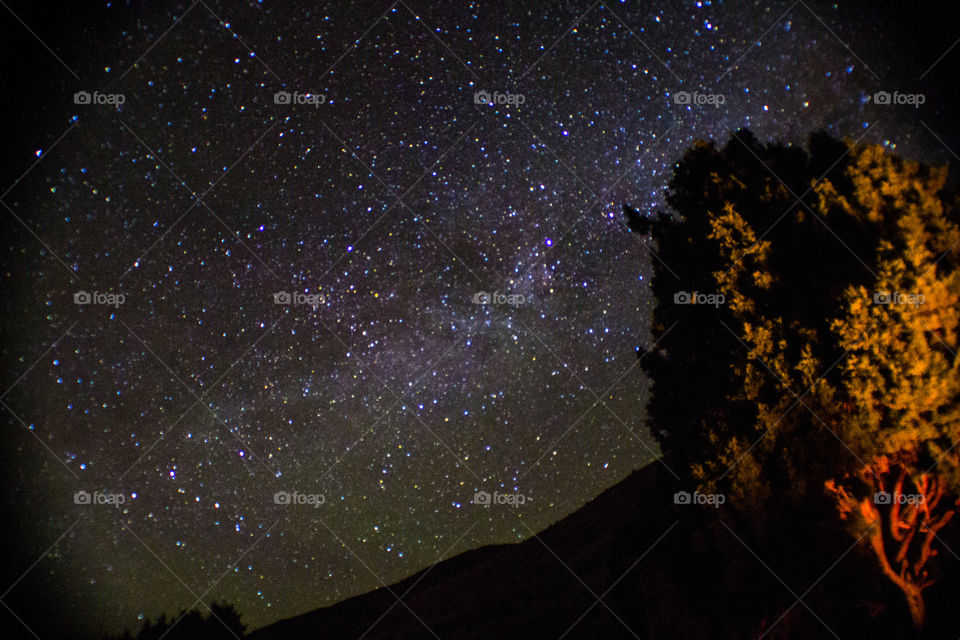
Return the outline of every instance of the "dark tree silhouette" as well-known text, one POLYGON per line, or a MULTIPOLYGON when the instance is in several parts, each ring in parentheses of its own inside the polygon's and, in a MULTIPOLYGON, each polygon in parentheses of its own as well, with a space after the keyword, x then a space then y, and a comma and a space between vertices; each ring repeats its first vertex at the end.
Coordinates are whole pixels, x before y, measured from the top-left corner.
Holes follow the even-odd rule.
MULTIPOLYGON (((928 564, 937 553, 937 537, 960 504, 960 343, 960 208, 956 196, 945 191, 946 168, 929 168, 888 153, 881 147, 840 142, 820 133, 811 137, 808 151, 778 144, 762 145, 748 131, 737 131, 722 149, 700 142, 676 166, 667 201, 674 212, 657 216, 650 228, 655 297, 654 330, 658 350, 642 361, 654 384, 649 413, 664 449, 690 462, 690 475, 704 491, 722 491, 759 538, 769 537, 774 517, 781 527, 828 504, 874 556, 883 574, 904 593, 914 625, 922 627, 926 618, 922 591, 934 581, 928 564)), ((632 230, 641 232, 646 219, 624 209, 632 230)))
MULTIPOLYGON (((199 610, 183 611, 176 617, 168 619, 164 613, 154 622, 145 620, 139 632, 134 636, 135 640, 201 640, 205 639, 216 640, 239 640, 243 638, 246 628, 234 606, 229 604, 213 602, 204 616, 199 610)), ((126 640, 132 638, 128 630, 119 640, 126 640)))

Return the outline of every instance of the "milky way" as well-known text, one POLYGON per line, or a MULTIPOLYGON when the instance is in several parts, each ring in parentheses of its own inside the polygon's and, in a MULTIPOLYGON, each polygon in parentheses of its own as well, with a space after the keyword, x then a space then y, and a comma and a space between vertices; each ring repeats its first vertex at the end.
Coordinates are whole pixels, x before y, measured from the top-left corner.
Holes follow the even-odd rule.
POLYGON ((697 138, 724 141, 737 126, 796 145, 818 128, 943 164, 953 156, 940 142, 948 106, 931 99, 922 107, 876 105, 868 98, 879 90, 924 91, 924 82, 947 73, 948 63, 880 55, 884 21, 838 5, 670 3, 670 9, 623 3, 465 4, 441 8, 400 0, 309 9, 279 2, 173 4, 165 8, 100 6, 104 21, 65 41, 48 41, 42 26, 23 19, 50 51, 11 17, 6 28, 33 42, 26 55, 43 60, 45 100, 25 134, 36 157, 18 156, 0 188, 8 217, 3 402, 8 445, 4 463, 18 508, 23 572, 40 559, 7 600, 43 591, 68 616, 109 633, 216 598, 234 602, 252 628, 366 591, 473 547, 524 539, 566 515, 659 454, 643 417, 647 386, 637 360, 650 346, 649 255, 620 219, 622 203, 654 211, 678 156, 697 138), (481 490, 524 504, 474 505, 481 490))

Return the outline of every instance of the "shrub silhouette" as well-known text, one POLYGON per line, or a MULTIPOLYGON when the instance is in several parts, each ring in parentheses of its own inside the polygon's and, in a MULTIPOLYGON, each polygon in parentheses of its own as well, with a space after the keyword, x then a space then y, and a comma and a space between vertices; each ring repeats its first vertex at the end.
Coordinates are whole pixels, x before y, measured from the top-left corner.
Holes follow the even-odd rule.
POLYGON ((163 613, 153 622, 146 620, 135 637, 128 631, 121 636, 119 640, 161 640, 198 640, 202 639, 219 640, 237 640, 243 637, 246 628, 234 606, 229 604, 213 602, 205 615, 197 610, 183 611, 177 616, 169 619, 163 613))

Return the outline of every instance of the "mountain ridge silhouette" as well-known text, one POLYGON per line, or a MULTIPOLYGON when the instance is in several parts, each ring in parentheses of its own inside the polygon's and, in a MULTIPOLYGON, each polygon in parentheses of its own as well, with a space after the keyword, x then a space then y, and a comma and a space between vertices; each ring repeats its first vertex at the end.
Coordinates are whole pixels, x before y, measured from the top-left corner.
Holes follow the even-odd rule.
MULTIPOLYGON (((697 543, 699 532, 681 526, 681 521, 696 513, 700 508, 674 504, 673 493, 680 489, 664 457, 634 472, 573 513, 526 540, 514 544, 490 545, 465 552, 418 572, 397 583, 297 616, 282 620, 247 634, 249 640, 296 640, 302 638, 461 638, 609 638, 662 637, 670 627, 670 619, 686 617, 674 604, 682 600, 670 586, 677 580, 661 574, 690 565, 687 575, 696 583, 695 592, 710 586, 695 569, 697 555, 708 551, 697 543), (640 601, 653 606, 659 598, 661 607, 671 607, 670 616, 637 607, 640 601), (675 558, 678 544, 688 552, 675 558), (401 605, 391 591, 404 600, 401 605)), ((713 608, 727 607, 718 588, 713 608)))

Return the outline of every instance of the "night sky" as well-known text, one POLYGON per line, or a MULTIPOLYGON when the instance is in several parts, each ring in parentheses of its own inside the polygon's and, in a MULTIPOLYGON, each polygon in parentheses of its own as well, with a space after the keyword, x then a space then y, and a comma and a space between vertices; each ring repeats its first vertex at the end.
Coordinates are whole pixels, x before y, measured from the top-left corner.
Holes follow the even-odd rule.
POLYGON ((32 627, 27 601, 46 600, 79 631, 118 632, 151 617, 219 599, 235 603, 252 628, 394 582, 439 560, 482 545, 522 540, 563 517, 659 455, 644 422, 647 385, 636 355, 649 349, 650 257, 619 215, 624 202, 646 213, 660 206, 674 162, 695 139, 725 140, 739 126, 796 145, 817 128, 938 164, 954 162, 955 106, 942 92, 958 56, 946 26, 921 35, 901 16, 867 13, 845 3, 478 3, 358 2, 306 9, 311 3, 205 1, 194 3, 105 3, 44 14, 27 2, 2 5, 12 107, 3 177, 3 396, 5 502, 17 544, 3 601, 32 627), (920 107, 873 104, 876 91, 925 94, 920 107), (522 496, 523 504, 475 505, 477 491, 522 496), (76 492, 123 495, 123 504, 77 504, 76 492), (293 492, 324 504, 276 504, 276 492, 293 492), (677 104, 680 90, 707 96, 704 104, 677 104), (276 104, 275 93, 307 96, 302 104, 276 104), (474 100, 480 90, 497 96, 493 105, 474 100), (298 295, 294 305, 275 302, 280 292, 298 295), (91 104, 76 104, 76 92, 89 92, 91 104))

